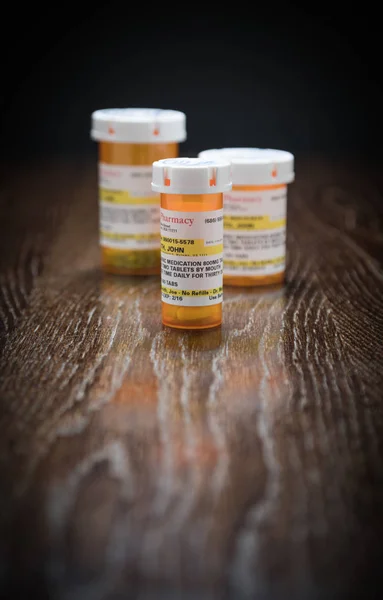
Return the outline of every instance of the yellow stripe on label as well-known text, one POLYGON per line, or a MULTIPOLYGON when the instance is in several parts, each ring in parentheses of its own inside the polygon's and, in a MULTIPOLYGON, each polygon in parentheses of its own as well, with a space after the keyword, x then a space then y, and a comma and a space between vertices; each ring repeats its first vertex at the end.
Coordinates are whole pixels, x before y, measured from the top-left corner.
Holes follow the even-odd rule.
POLYGON ((286 225, 286 218, 275 220, 271 220, 269 216, 266 215, 262 216, 242 216, 226 215, 224 218, 224 230, 241 230, 246 231, 275 229, 283 227, 286 225))
POLYGON ((186 256, 209 256, 221 253, 223 252, 223 243, 205 246, 205 242, 204 239, 197 239, 193 240, 189 239, 171 238, 161 236, 161 251, 167 254, 186 256))
POLYGON ((280 264, 285 262, 285 257, 281 256, 283 257, 279 257, 272 259, 267 259, 254 261, 248 260, 239 260, 241 261, 233 260, 223 260, 224 267, 249 267, 247 268, 256 267, 263 267, 269 265, 273 265, 280 264))
POLYGON ((99 197, 100 201, 115 204, 145 205, 159 205, 160 201, 159 196, 144 196, 140 197, 132 196, 128 191, 120 190, 111 190, 100 188, 99 193, 99 197))
POLYGON ((145 240, 150 241, 155 240, 159 241, 160 235, 155 233, 141 234, 115 233, 108 232, 101 230, 101 236, 106 239, 114 240, 118 241, 125 240, 145 240))
POLYGON ((175 289, 163 286, 161 287, 162 293, 178 297, 192 297, 211 296, 222 293, 223 289, 222 287, 213 288, 208 290, 187 290, 175 289))

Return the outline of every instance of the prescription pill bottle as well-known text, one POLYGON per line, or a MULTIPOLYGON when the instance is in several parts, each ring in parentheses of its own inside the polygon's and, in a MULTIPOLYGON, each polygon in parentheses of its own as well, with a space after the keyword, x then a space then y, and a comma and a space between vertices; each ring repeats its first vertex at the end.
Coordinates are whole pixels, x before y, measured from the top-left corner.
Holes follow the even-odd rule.
POLYGON ((153 164, 152 190, 161 193, 161 264, 162 318, 164 325, 180 329, 205 329, 219 326, 222 321, 223 249, 223 193, 231 190, 230 165, 228 161, 191 158, 177 158, 157 161, 153 164))
POLYGON ((140 108, 96 110, 92 115, 92 124, 91 137, 99 143, 99 195, 100 217, 100 243, 103 269, 107 272, 124 275, 147 275, 160 273, 160 248, 159 197, 151 188, 151 171, 153 162, 166 157, 177 157, 179 153, 179 143, 186 139, 185 114, 180 111, 140 108))
POLYGON ((199 157, 206 159, 225 159, 230 161, 233 187, 231 191, 224 194, 224 284, 235 286, 260 286, 283 282, 285 274, 287 185, 294 180, 294 158, 291 153, 279 150, 250 148, 224 148, 200 152, 199 157))

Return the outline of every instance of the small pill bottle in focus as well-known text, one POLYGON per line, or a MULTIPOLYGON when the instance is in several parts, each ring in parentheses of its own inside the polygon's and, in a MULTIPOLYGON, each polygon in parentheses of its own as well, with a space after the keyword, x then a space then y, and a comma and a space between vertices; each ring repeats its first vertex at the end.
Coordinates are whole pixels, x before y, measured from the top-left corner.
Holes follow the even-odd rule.
POLYGON ((162 318, 163 324, 174 328, 200 330, 219 326, 222 321, 223 249, 223 193, 231 190, 230 165, 229 161, 192 158, 177 158, 157 161, 153 164, 152 190, 160 193, 161 201, 160 221, 161 225, 161 266, 162 318))
POLYGON ((160 273, 160 249, 159 196, 151 190, 152 162, 167 157, 177 157, 179 153, 179 143, 186 139, 186 115, 179 111, 143 108, 99 109, 92 113, 91 138, 99 142, 99 181, 100 243, 103 269, 110 273, 125 275, 148 275, 160 273))
POLYGON ((229 160, 231 164, 232 190, 224 194, 224 285, 239 286, 258 286, 282 283, 285 276, 286 234, 287 184, 294 180, 294 157, 291 153, 279 150, 252 148, 223 148, 203 151, 198 154, 200 158, 229 160))

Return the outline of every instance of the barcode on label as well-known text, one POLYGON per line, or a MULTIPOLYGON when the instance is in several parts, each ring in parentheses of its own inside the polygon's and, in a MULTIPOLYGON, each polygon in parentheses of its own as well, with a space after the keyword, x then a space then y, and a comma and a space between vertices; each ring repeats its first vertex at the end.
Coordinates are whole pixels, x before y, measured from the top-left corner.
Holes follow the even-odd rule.
POLYGON ((143 207, 120 206, 116 205, 111 207, 101 203, 100 210, 100 219, 102 224, 117 225, 126 225, 130 224, 135 225, 142 225, 159 221, 159 209, 155 206, 151 207, 147 206, 143 207))
POLYGON ((101 206, 101 221, 115 224, 120 223, 130 223, 131 220, 128 212, 125 208, 121 207, 114 207, 111 210, 109 207, 101 206))

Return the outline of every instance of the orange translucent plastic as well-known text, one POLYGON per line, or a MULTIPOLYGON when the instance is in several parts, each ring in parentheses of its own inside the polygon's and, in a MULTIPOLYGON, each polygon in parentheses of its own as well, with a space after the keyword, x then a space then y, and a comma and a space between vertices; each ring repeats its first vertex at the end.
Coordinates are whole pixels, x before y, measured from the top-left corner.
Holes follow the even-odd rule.
MULTIPOLYGON (((202 330, 220 326, 222 322, 222 302, 213 305, 205 306, 186 306, 182 307, 162 302, 162 321, 164 325, 179 329, 187 329, 202 330)), ((195 212, 201 212, 223 209, 223 193, 210 194, 189 195, 183 194, 161 194, 161 208, 174 211, 195 212)))
MULTIPOLYGON (((281 272, 269 275, 240 276, 234 275, 225 275, 225 271, 223 278, 224 285, 233 286, 249 287, 254 286, 266 286, 281 283, 285 280, 285 270, 282 270, 281 272)), ((278 184, 276 185, 266 185, 258 186, 250 185, 242 186, 233 184, 232 191, 260 191, 278 189, 282 189, 286 187, 285 184, 278 184)))
MULTIPOLYGON (((142 144, 106 142, 103 141, 99 143, 99 160, 104 163, 113 165, 140 166, 151 166, 153 162, 161 159, 178 157, 179 153, 179 143, 160 143, 142 144)), ((152 275, 160 273, 160 249, 152 250, 130 250, 110 248, 102 245, 101 252, 102 267, 106 272, 121 275, 152 275)))

